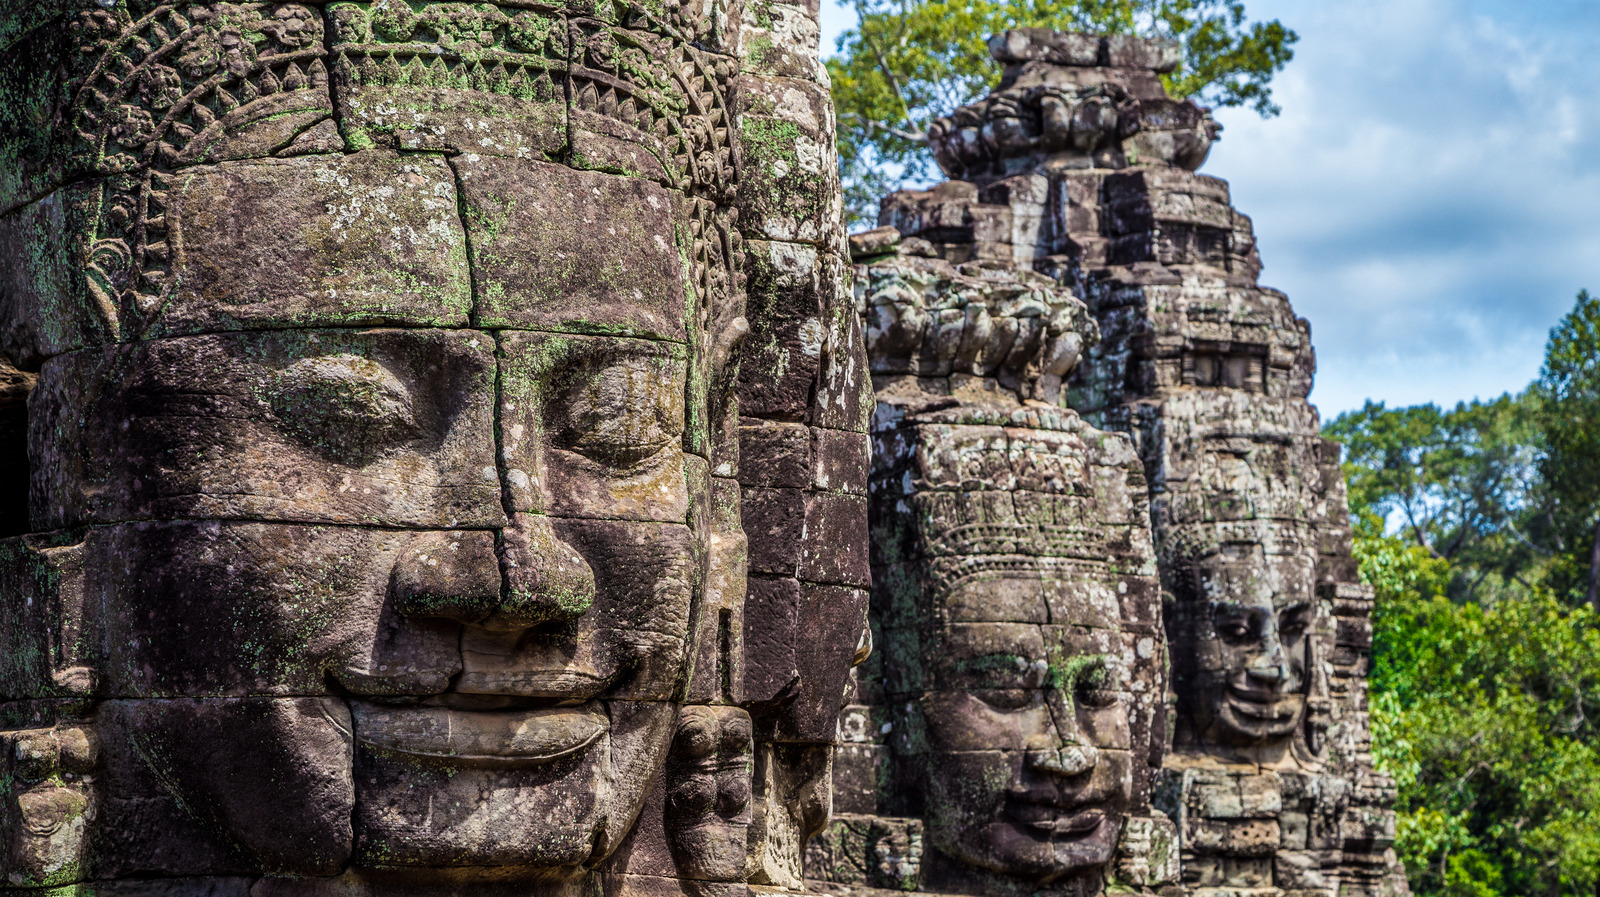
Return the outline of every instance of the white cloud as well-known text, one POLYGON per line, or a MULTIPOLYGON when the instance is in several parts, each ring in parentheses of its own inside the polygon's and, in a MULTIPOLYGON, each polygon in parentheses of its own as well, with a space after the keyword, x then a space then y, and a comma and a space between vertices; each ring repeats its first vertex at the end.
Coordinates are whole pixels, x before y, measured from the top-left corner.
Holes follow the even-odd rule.
POLYGON ((1235 205, 1254 217, 1268 283, 1287 290, 1299 313, 1311 320, 1321 368, 1314 398, 1330 415, 1375 397, 1396 404, 1488 397, 1521 388, 1537 373, 1545 337, 1582 285, 1600 289, 1600 109, 1587 60, 1600 27, 1594 13, 1558 3, 1540 12, 1479 2, 1344 0, 1336 4, 1265 1, 1249 5, 1253 16, 1280 18, 1303 36, 1295 59, 1274 85, 1283 116, 1266 122, 1243 110, 1218 113, 1228 129, 1204 170, 1232 181, 1235 205))

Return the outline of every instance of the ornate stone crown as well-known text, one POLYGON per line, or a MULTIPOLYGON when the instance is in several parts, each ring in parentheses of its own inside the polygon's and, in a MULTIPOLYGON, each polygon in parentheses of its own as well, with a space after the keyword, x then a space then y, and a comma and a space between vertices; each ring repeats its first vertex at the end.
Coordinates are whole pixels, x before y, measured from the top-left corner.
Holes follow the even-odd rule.
POLYGON ((1220 129, 1205 108, 1166 96, 1157 75, 1173 71, 1181 58, 1177 44, 1169 41, 1059 33, 1043 29, 1017 29, 1001 33, 990 40, 991 55, 1007 65, 1000 90, 929 124, 929 142, 938 165, 952 178, 984 183, 1039 168, 1121 168, 1136 161, 1160 160, 1188 170, 1198 169, 1220 129))
MULTIPOLYGON (((1083 351, 1099 341, 1099 331, 1085 304, 1053 279, 1040 274, 977 263, 957 265, 933 257, 925 241, 913 240, 904 243, 899 254, 865 264, 856 285, 857 305, 864 319, 870 369, 874 374, 943 377, 962 374, 993 379, 1020 399, 1058 404, 1063 380, 1075 368, 1083 351)), ((859 248, 896 239, 890 227, 852 238, 859 248)))

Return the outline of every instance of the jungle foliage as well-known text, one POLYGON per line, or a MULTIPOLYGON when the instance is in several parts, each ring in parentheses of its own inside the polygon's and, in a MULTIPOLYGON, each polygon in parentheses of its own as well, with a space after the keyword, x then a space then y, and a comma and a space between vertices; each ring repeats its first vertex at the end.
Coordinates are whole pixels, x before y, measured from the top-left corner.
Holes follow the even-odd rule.
POLYGON ((1376 402, 1332 420, 1323 431, 1346 444, 1345 462, 1363 576, 1377 591, 1371 688, 1374 751, 1381 768, 1395 777, 1399 790, 1398 848, 1418 896, 1593 895, 1600 884, 1600 626, 1594 586, 1600 560, 1600 301, 1582 291, 1572 310, 1551 332, 1542 373, 1522 394, 1441 409, 1433 404, 1392 409, 1376 402))

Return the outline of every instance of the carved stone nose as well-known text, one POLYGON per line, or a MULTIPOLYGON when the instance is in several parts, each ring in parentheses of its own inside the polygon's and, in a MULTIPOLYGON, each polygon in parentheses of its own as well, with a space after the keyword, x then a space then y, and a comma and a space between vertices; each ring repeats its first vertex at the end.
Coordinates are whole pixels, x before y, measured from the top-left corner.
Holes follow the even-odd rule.
POLYGON ((499 548, 500 570, 505 580, 505 595, 500 607, 483 625, 495 629, 517 629, 573 619, 582 615, 592 606, 595 595, 594 574, 587 562, 573 547, 558 537, 549 519, 543 516, 518 514, 503 533, 499 548))
POLYGON ((1027 759, 1029 768, 1044 773, 1062 776, 1077 776, 1093 770, 1098 765, 1099 755, 1098 750, 1090 745, 1081 744, 1077 745, 1067 745, 1055 750, 1028 752, 1027 759))
POLYGON ((411 539, 395 563, 391 575, 391 584, 400 613, 406 617, 448 619, 463 623, 478 623, 495 612, 501 601, 501 581, 493 534, 485 531, 421 533, 411 539))

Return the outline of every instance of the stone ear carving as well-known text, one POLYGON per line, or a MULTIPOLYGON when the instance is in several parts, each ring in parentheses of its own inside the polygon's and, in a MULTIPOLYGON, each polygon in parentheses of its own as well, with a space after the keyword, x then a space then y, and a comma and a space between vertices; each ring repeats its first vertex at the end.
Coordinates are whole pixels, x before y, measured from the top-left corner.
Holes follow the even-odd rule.
POLYGON ((749 715, 738 708, 702 706, 685 707, 679 722, 666 774, 666 826, 676 866, 682 876, 696 881, 729 882, 741 880, 744 872, 747 834, 751 819, 753 760, 752 731, 749 715))

